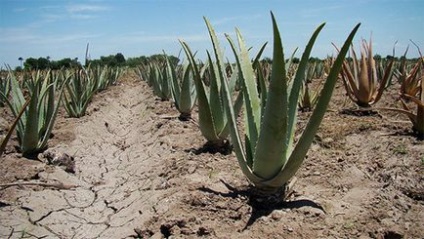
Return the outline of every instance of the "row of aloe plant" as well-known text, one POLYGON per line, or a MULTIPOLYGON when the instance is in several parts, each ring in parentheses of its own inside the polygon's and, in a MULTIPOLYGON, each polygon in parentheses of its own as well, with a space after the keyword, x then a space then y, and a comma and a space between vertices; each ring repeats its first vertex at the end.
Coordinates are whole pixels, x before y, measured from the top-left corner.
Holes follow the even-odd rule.
POLYGON ((190 65, 184 63, 181 65, 171 62, 165 52, 163 56, 163 61, 152 61, 145 65, 139 67, 136 70, 141 79, 147 82, 149 86, 153 88, 153 93, 163 101, 171 100, 172 99, 177 109, 180 113, 179 119, 183 120, 187 120, 191 118, 191 113, 197 99, 196 91, 194 86, 193 75, 190 65))
POLYGON ((64 96, 64 106, 66 110, 69 117, 78 118, 84 116, 87 108, 92 98, 97 91, 97 86, 96 81, 93 80, 87 70, 83 69, 76 69, 72 72, 68 71, 62 71, 62 78, 65 80, 69 80, 69 84, 65 84, 66 93, 64 96))
POLYGON ((92 68, 88 67, 87 69, 83 68, 81 69, 67 70, 61 71, 61 77, 62 81, 69 81, 69 83, 65 85, 66 91, 64 95, 64 106, 69 117, 73 117, 78 118, 84 116, 87 108, 93 97, 96 93, 104 90, 108 87, 115 84, 124 71, 124 69, 118 67, 116 68, 96 66, 98 67, 92 68))
MULTIPOLYGON (((403 99, 407 101, 412 101, 408 95, 418 97, 422 75, 420 59, 408 73, 405 55, 400 62, 395 62, 395 58, 382 59, 377 61, 373 56, 372 45, 372 41, 368 41, 362 40, 361 57, 359 60, 352 44, 352 46, 349 59, 344 60, 342 70, 340 76, 350 99, 360 107, 360 111, 372 111, 371 106, 377 103, 381 98, 384 90, 389 86, 393 84, 392 79, 394 75, 401 84, 401 94, 403 99)), ((319 83, 316 90, 310 90, 309 84, 314 80, 326 78, 333 63, 334 57, 329 57, 324 62, 316 63, 307 63, 305 79, 302 83, 298 104, 300 109, 306 111, 313 109, 319 98, 318 92, 322 87, 319 83)), ((209 142, 222 142, 226 140, 228 131, 225 123, 216 118, 216 112, 222 112, 219 107, 213 107, 214 111, 206 110, 209 103, 204 103, 199 101, 200 109, 205 112, 199 112, 199 118, 206 118, 209 120, 199 120, 200 129, 202 133, 209 142), (217 119, 218 127, 214 124, 217 119), (221 128, 222 125, 226 126, 221 128)), ((210 56, 202 69, 197 69, 200 73, 200 80, 194 82, 202 82, 203 87, 207 87, 207 93, 211 92, 209 88, 219 84, 214 83, 218 74, 211 74, 209 73, 217 71, 210 66, 210 56)), ((270 75, 269 64, 266 62, 259 67, 260 62, 254 62, 253 67, 258 82, 265 85, 269 82, 270 75)), ((413 129, 420 134, 415 122, 422 122, 421 118, 417 121, 413 114, 404 102, 401 101, 403 109, 398 112, 404 112, 409 111, 408 115, 413 123, 413 129)), ((292 80, 300 64, 286 64, 286 65, 286 70, 288 81, 292 80)), ((231 70, 231 76, 236 79, 236 85, 235 89, 239 89, 238 71, 231 70)), ((187 51, 187 47, 182 43, 188 58, 194 58, 192 53, 187 51)), ((222 64, 226 69, 221 71, 227 73, 227 69, 231 64, 222 64)), ((168 77, 163 73, 163 82, 167 81, 168 77)), ((259 84, 260 94, 261 96, 263 87, 259 84)), ((200 96, 198 97, 210 100, 210 98, 200 96)), ((193 59, 191 63, 197 62, 193 59)))
POLYGON ((70 117, 81 117, 84 113, 91 98, 94 93, 104 89, 109 85, 114 84, 122 72, 120 69, 114 70, 106 68, 100 72, 104 72, 102 77, 93 72, 91 73, 83 69, 71 71, 67 70, 55 71, 37 71, 24 74, 22 80, 19 80, 15 73, 10 68, 4 84, 0 93, 0 98, 10 109, 15 118, 15 122, 11 126, 0 147, 0 151, 3 152, 15 126, 20 150, 24 156, 31 156, 46 149, 48 140, 51 136, 57 114, 62 101, 64 106, 70 117))

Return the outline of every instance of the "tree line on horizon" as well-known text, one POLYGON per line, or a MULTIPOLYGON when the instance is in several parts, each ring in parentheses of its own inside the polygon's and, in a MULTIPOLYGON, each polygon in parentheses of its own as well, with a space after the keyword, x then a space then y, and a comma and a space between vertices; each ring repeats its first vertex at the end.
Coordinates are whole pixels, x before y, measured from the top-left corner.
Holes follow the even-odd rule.
MULTIPOLYGON (((148 56, 130 57, 126 59, 122 53, 118 53, 114 55, 102 56, 98 59, 86 59, 84 64, 79 62, 78 58, 65 58, 58 60, 51 60, 49 56, 45 57, 38 57, 40 58, 30 57, 24 60, 21 56, 17 59, 22 63, 14 69, 17 71, 28 70, 44 70, 48 69, 57 70, 65 68, 74 68, 83 66, 87 67, 88 65, 93 66, 99 66, 122 67, 135 67, 146 64, 151 61, 165 61, 165 58, 163 54, 155 54, 148 56)), ((174 63, 178 63, 179 61, 178 57, 170 55, 168 55, 169 59, 174 63)))
MULTIPOLYGON (((114 55, 102 56, 98 59, 86 59, 84 64, 80 63, 77 58, 65 58, 58 60, 51 60, 49 56, 36 58, 30 57, 24 60, 21 56, 17 59, 22 63, 14 69, 18 71, 27 70, 43 70, 48 69, 57 70, 65 68, 74 68, 83 66, 87 67, 88 65, 95 66, 124 67, 136 67, 141 65, 145 65, 152 61, 158 61, 165 62, 164 54, 155 54, 148 56, 130 57, 126 59, 122 53, 117 53, 114 55)), ((385 59, 391 59, 400 60, 406 56, 396 57, 388 54, 385 58, 378 54, 373 57, 378 61, 385 59)), ((180 60, 178 57, 172 55, 168 55, 171 62, 178 64, 180 60)), ((311 62, 319 62, 324 60, 317 57, 312 57, 308 60, 311 62)), ((265 57, 261 60, 267 62, 272 62, 272 59, 268 57, 265 57)), ((293 58, 293 63, 297 63, 300 59, 296 57, 293 58)), ((348 60, 351 58, 349 56, 345 58, 348 60)), ((413 58, 407 60, 417 60, 413 58)))

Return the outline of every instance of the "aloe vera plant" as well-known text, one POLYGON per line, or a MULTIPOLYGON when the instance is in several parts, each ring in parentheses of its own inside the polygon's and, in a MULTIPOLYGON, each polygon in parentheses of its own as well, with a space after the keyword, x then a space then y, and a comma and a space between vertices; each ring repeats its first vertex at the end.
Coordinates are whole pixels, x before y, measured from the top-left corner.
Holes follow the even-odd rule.
POLYGON ((416 114, 412 113, 412 112, 403 100, 402 101, 401 100, 404 111, 399 111, 407 115, 408 117, 411 121, 413 125, 413 129, 419 138, 424 139, 424 80, 421 80, 421 85, 420 85, 418 97, 416 97, 405 94, 402 96, 404 97, 415 103, 417 108, 416 114))
POLYGON ((381 78, 378 78, 377 70, 375 61, 373 57, 372 48, 372 40, 368 44, 365 39, 362 41, 361 58, 358 59, 354 48, 351 49, 352 55, 352 65, 347 61, 344 62, 341 74, 345 88, 350 99, 360 107, 369 108, 380 100, 388 81, 391 79, 392 75, 393 60, 390 61, 382 71, 381 78))
MULTIPOLYGON (((207 64, 201 69, 197 63, 192 52, 187 43, 180 41, 184 51, 190 63, 190 68, 193 74, 194 82, 198 98, 199 127, 202 134, 206 139, 211 147, 219 148, 223 146, 227 143, 229 133, 228 126, 228 119, 225 110, 226 105, 223 102, 224 93, 223 88, 223 82, 227 82, 229 85, 228 91, 232 94, 237 94, 236 99, 234 104, 231 104, 232 109, 237 113, 241 110, 243 99, 241 94, 235 92, 235 88, 238 76, 239 75, 233 73, 229 80, 226 73, 226 68, 222 58, 214 62, 208 51, 207 53, 208 57, 207 64), (205 83, 206 80, 209 85, 209 88, 205 83)), ((205 19, 209 29, 213 32, 210 33, 216 37, 213 29, 209 27, 209 22, 205 19)), ((215 51, 221 51, 219 48, 215 51)))
POLYGON ((93 68, 89 67, 88 67, 86 71, 92 81, 94 81, 95 89, 96 92, 106 90, 109 85, 108 78, 108 66, 101 66, 99 65, 93 68))
MULTIPOLYGON (((16 127, 20 149, 24 156, 28 156, 41 151, 47 147, 47 143, 54 125, 61 99, 63 88, 60 91, 57 102, 55 96, 57 86, 56 84, 57 78, 49 71, 43 75, 39 70, 33 76, 31 81, 29 105, 21 117, 16 127)), ((24 107, 26 100, 22 89, 16 77, 12 74, 11 81, 11 100, 5 99, 13 114, 17 119, 19 116, 19 112, 24 107)), ((5 98, 3 94, 0 95, 5 98)))
POLYGON ((324 69, 323 64, 315 63, 308 63, 305 74, 305 79, 303 82, 300 93, 299 105, 299 109, 302 111, 308 111, 312 110, 317 102, 319 89, 313 90, 309 89, 309 84, 313 81, 311 80, 316 80, 324 76, 324 69))
POLYGON ((84 116, 87 108, 97 90, 96 81, 93 80, 87 70, 83 68, 84 69, 75 69, 73 73, 65 71, 63 73, 63 77, 65 82, 69 82, 65 86, 66 92, 64 95, 64 99, 63 104, 68 115, 70 117, 78 118, 84 116))
POLYGON ((135 74, 138 76, 139 76, 140 80, 145 81, 147 82, 148 76, 149 75, 148 72, 149 68, 144 65, 140 65, 135 68, 134 69, 135 74))
POLYGON ((394 72, 394 76, 397 78, 401 85, 400 91, 401 95, 405 94, 414 97, 419 93, 421 83, 423 76, 421 72, 422 66, 423 65, 421 59, 416 62, 411 70, 408 72, 406 65, 406 57, 404 57, 401 62, 401 64, 400 69, 396 69, 394 72))
POLYGON ((119 67, 111 68, 113 67, 109 68, 108 69, 108 74, 107 86, 116 85, 120 77, 125 73, 127 69, 123 67, 119 67))
POLYGON ((180 120, 186 120, 191 118, 191 113, 196 101, 197 97, 195 88, 194 83, 193 75, 190 64, 184 64, 180 67, 176 66, 169 61, 168 57, 166 57, 167 70, 171 85, 172 94, 176 108, 180 113, 180 120))
MULTIPOLYGON (((320 25, 314 33, 306 47, 296 72, 294 80, 288 81, 282 44, 280 35, 274 15, 271 13, 274 36, 272 71, 270 84, 266 94, 261 97, 266 97, 265 106, 258 96, 255 79, 247 48, 239 31, 237 29, 237 38, 240 50, 238 52, 231 39, 227 37, 234 52, 243 83, 243 91, 245 115, 244 146, 236 121, 237 115, 232 106, 232 98, 227 82, 222 80, 225 94, 223 98, 225 104, 230 126, 231 140, 240 166, 243 172, 252 184, 262 193, 269 194, 284 191, 285 186, 294 175, 301 165, 317 131, 331 97, 338 75, 342 67, 343 61, 355 34, 360 24, 355 27, 349 35, 332 67, 328 77, 324 85, 316 107, 306 127, 296 145, 294 146, 294 135, 296 127, 297 109, 300 88, 305 77, 305 70, 309 56, 315 41, 324 24, 320 25)), ((210 34, 214 46, 216 58, 221 59, 217 38, 210 34)))
POLYGON ((124 71, 123 68, 119 67, 98 66, 94 68, 88 68, 87 70, 88 74, 90 74, 91 79, 95 81, 96 89, 96 91, 101 91, 105 90, 110 86, 115 84, 124 71))
POLYGON ((148 78, 148 82, 150 86, 152 86, 154 94, 159 97, 160 97, 162 101, 166 101, 170 99, 172 95, 171 94, 171 88, 167 70, 166 61, 164 62, 151 62, 149 63, 148 78))
POLYGON ((300 98, 298 103, 299 105, 299 110, 303 111, 304 112, 310 111, 313 109, 317 102, 319 97, 318 96, 319 89, 317 90, 312 90, 309 88, 309 84, 308 82, 304 82, 301 88, 300 94, 300 98))
POLYGON ((400 101, 401 103, 402 109, 394 108, 382 108, 388 110, 399 112, 405 114, 409 118, 413 125, 412 129, 415 133, 420 139, 424 139, 424 79, 424 75, 418 73, 418 76, 421 75, 421 79, 416 76, 411 76, 416 74, 415 70, 419 68, 418 64, 424 65, 424 58, 421 56, 418 63, 414 67, 410 75, 411 79, 408 77, 404 78, 405 82, 410 82, 413 86, 405 86, 405 88, 401 88, 401 97, 400 101), (408 106, 405 100, 412 102, 416 105, 416 113, 414 113, 412 109, 408 106), (409 89, 415 89, 412 91, 405 91, 406 87, 409 89))
POLYGON ((1 141, 0 148, 0 157, 1 157, 6 148, 7 144, 13 133, 15 129, 18 124, 20 119, 25 112, 26 108, 28 105, 30 101, 31 100, 27 100, 23 106, 19 113, 16 117, 13 123, 12 123, 5 136, 1 141))
POLYGON ((414 132, 420 139, 424 139, 424 81, 421 81, 420 87, 419 88, 419 92, 418 96, 411 96, 407 94, 402 94, 401 97, 402 97, 400 101, 401 103, 402 109, 392 108, 384 108, 382 109, 389 110, 399 112, 404 114, 409 118, 413 125, 413 127, 412 128, 414 132), (416 113, 414 113, 412 109, 409 108, 404 99, 406 99, 416 104, 416 113))
MULTIPOLYGON (((0 80, 0 90, 1 94, 3 94, 7 98, 9 94, 10 90, 10 81, 11 79, 10 70, 7 75, 3 78, 1 75, 0 80)), ((3 107, 5 105, 5 101, 3 97, 0 97, 0 107, 3 107)))

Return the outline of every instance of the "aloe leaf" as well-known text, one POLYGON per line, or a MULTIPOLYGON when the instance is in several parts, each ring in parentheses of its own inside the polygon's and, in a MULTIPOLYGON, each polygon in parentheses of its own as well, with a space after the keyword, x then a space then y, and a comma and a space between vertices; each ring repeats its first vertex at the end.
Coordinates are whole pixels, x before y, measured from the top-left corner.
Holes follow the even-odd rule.
POLYGON ((242 94, 239 95, 235 103, 236 107, 233 108, 232 97, 228 82, 222 79, 221 78, 223 89, 223 100, 228 118, 228 124, 233 148, 236 154, 239 165, 243 173, 248 179, 249 181, 254 182, 259 182, 263 181, 263 179, 254 174, 250 165, 252 165, 252 155, 248 156, 242 145, 242 141, 238 130, 236 118, 238 114, 237 115, 236 110, 238 103, 236 102, 240 99, 243 99, 242 94))
MULTIPOLYGON (((10 92, 10 85, 11 77, 12 72, 9 71, 5 79, 1 79, 0 77, 0 93, 1 93, 7 97, 5 98, 7 98, 10 92)), ((3 107, 5 103, 6 99, 5 101, 4 97, 0 97, 0 107, 3 107)))
MULTIPOLYGON (((415 124, 417 116, 408 109, 389 108, 383 108, 384 110, 388 110, 401 113, 406 115, 410 120, 414 124, 415 124)), ((402 102, 401 100, 402 104, 405 104, 402 102)), ((403 106, 404 107, 407 105, 403 106)))
POLYGON ((210 86, 209 99, 210 109, 212 117, 218 137, 219 137, 221 133, 225 126, 225 116, 224 118, 225 111, 221 108, 223 107, 221 99, 221 90, 220 86, 221 86, 218 65, 213 63, 212 59, 208 51, 207 53, 210 70, 210 86))
MULTIPOLYGON (((212 68, 217 72, 214 72, 215 79, 211 79, 211 96, 210 94, 211 110, 214 117, 214 121, 216 124, 218 134, 224 131, 227 123, 226 115, 223 106, 221 97, 222 93, 222 88, 221 83, 223 80, 227 81, 224 63, 224 59, 222 53, 216 34, 212 26, 206 17, 203 18, 207 26, 210 38, 213 46, 215 57, 216 63, 216 67, 212 68), (215 94, 215 87, 215 83, 217 91, 215 94)), ((208 58, 211 59, 209 55, 208 53, 208 58)))
MULTIPOLYGON (((350 98, 354 101, 358 101, 357 100, 354 95, 357 95, 359 91, 357 83, 357 82, 354 80, 359 78, 358 72, 360 68, 356 54, 356 53, 352 44, 351 48, 352 58, 352 62, 350 65, 346 60, 343 64, 342 77, 343 77, 345 86, 350 98), (353 73, 352 70, 352 66, 353 68, 353 73)), ((336 48, 339 53, 341 51, 337 48, 336 48)))
MULTIPOLYGON (((226 75, 223 57, 221 49, 215 32, 213 28, 208 19, 204 17, 204 20, 207 26, 214 50, 215 57, 217 66, 218 74, 219 79, 222 80, 226 79, 226 75)), ((218 84, 218 88, 222 88, 220 86, 221 82, 219 81, 216 83, 218 84)))
POLYGON ((76 112, 75 112, 73 107, 71 107, 70 102, 72 100, 68 99, 69 98, 65 95, 67 94, 64 94, 64 102, 63 100, 64 104, 63 102, 66 111, 68 112, 68 115, 76 115, 76 112))
POLYGON ((181 105, 181 110, 186 113, 190 113, 195 103, 196 99, 196 92, 194 88, 194 85, 191 71, 191 67, 192 66, 188 65, 183 69, 183 75, 181 87, 180 101, 182 106, 181 105))
POLYGON ((175 66, 170 64, 170 62, 168 56, 164 53, 166 62, 166 66, 170 80, 170 83, 172 95, 175 102, 175 104, 178 110, 180 110, 181 104, 180 100, 181 96, 181 89, 180 84, 177 77, 176 72, 175 66))
MULTIPOLYGON (((28 100, 23 106, 19 113, 16 117, 11 126, 7 132, 6 136, 2 139, 0 147, 0 157, 1 157, 6 148, 7 144, 13 133, 13 132, 25 111, 30 101, 28 100)), ((3 94, 1 91, 0 94, 4 95, 3 94)))
POLYGON ((47 119, 51 119, 54 113, 54 107, 53 107, 55 103, 55 91, 56 85, 55 85, 58 80, 56 77, 55 79, 52 72, 50 75, 51 78, 49 80, 52 85, 53 86, 49 87, 48 94, 48 103, 47 101, 48 108, 46 113, 46 117, 47 119))
POLYGON ((33 153, 37 148, 38 141, 39 137, 38 130, 39 122, 39 118, 37 109, 39 97, 39 93, 37 88, 36 86, 33 90, 28 108, 27 117, 26 119, 24 132, 22 142, 21 149, 23 154, 25 155, 33 153))
POLYGON ((288 121, 287 112, 288 105, 287 84, 284 55, 279 30, 273 13, 271 13, 273 26, 274 38, 272 72, 266 105, 259 136, 254 157, 253 168, 254 173, 260 177, 266 179, 272 178, 280 171, 283 164, 282 156, 286 146, 284 142, 287 137, 287 125, 288 121))
POLYGON ((266 42, 262 47, 258 54, 253 62, 253 67, 255 71, 256 69, 257 80, 259 83, 260 92, 260 96, 261 104, 260 102, 261 108, 261 118, 263 117, 267 96, 267 86, 266 81, 268 81, 268 80, 264 74, 264 72, 261 64, 259 60, 261 55, 267 44, 266 42))
MULTIPOLYGON (((64 90, 65 87, 62 86, 58 97, 58 101, 56 105, 50 105, 50 107, 54 108, 52 115, 52 116, 47 123, 47 127, 45 132, 38 144, 38 148, 40 149, 44 149, 47 145, 48 140, 53 129, 53 128, 57 115, 64 90)), ((67 81, 66 81, 62 84, 67 84, 67 81)))
POLYGON ((308 43, 303 54, 296 73, 290 93, 288 105, 288 126, 287 130, 288 134, 286 136, 286 141, 284 144, 285 149, 285 153, 283 153, 283 164, 285 164, 287 159, 287 155, 291 153, 295 130, 296 126, 297 112, 297 104, 298 106, 300 88, 305 80, 305 74, 308 63, 312 49, 319 34, 325 25, 325 22, 316 29, 308 43))
POLYGON ((171 64, 167 56, 166 62, 167 61, 168 74, 170 77, 170 81, 172 90, 172 94, 177 108, 182 115, 190 115, 192 108, 194 104, 193 89, 194 89, 193 80, 191 77, 191 69, 189 64, 184 64, 181 70, 181 74, 177 74, 177 70, 175 66, 171 64), (180 80, 178 76, 182 76, 180 80))
POLYGON ((247 135, 246 136, 250 145, 246 150, 251 150, 247 155, 254 155, 255 153, 256 145, 259 133, 258 131, 260 126, 260 113, 261 109, 259 96, 257 91, 257 87, 252 66, 250 59, 248 55, 248 51, 241 36, 240 32, 236 29, 240 50, 240 54, 238 53, 232 40, 228 35, 227 38, 233 51, 239 71, 240 76, 242 80, 243 86, 243 93, 245 104, 245 116, 247 131, 247 135))
MULTIPOLYGON (((232 105, 235 115, 238 115, 240 112, 243 106, 244 101, 243 98, 243 94, 241 93, 240 92, 237 96, 233 106, 232 105)), ((221 138, 226 139, 230 133, 229 127, 230 129, 230 124, 228 120, 227 120, 226 124, 223 130, 220 135, 221 138)), ((225 94, 223 90, 222 94, 225 94)), ((223 101, 224 107, 225 105, 223 101)), ((222 97, 224 97, 223 95, 222 97)), ((224 113, 226 113, 225 111, 224 113)))
POLYGON ((54 102, 55 83, 54 82, 50 83, 50 78, 52 75, 51 71, 48 71, 45 76, 44 79, 41 84, 41 79, 38 80, 40 80, 40 84, 37 84, 41 87, 40 89, 39 98, 37 108, 39 121, 38 130, 38 135, 42 135, 45 131, 47 126, 46 124, 50 119, 53 112, 54 102))
MULTIPOLYGON (((18 81, 13 73, 11 73, 11 84, 12 102, 11 101, 12 105, 11 111, 12 110, 15 116, 18 115, 18 112, 22 107, 25 103, 26 100, 25 99, 23 95, 22 90, 18 81)), ((25 114, 24 114, 21 119, 23 120, 26 118, 25 114)), ((10 70, 9 68, 9 72, 12 72, 11 68, 10 70)))
POLYGON ((169 100, 170 94, 170 90, 168 78, 168 72, 166 66, 166 62, 163 64, 165 64, 162 68, 160 82, 160 96, 162 100, 169 100))
MULTIPOLYGON (((6 101, 15 117, 17 117, 18 113, 18 111, 22 108, 26 101, 24 97, 22 92, 23 92, 18 81, 10 68, 9 69, 9 73, 11 76, 11 93, 12 97, 11 101, 9 101, 6 96, 7 101, 6 101)), ((19 144, 22 145, 22 141, 24 136, 25 127, 25 123, 27 118, 27 111, 25 111, 21 117, 16 128, 19 144)))
POLYGON ((253 61, 253 68, 256 69, 260 66, 260 58, 262 55, 268 43, 267 41, 266 43, 264 43, 255 57, 255 59, 253 61))
POLYGON ((391 59, 389 63, 386 67, 384 71, 383 78, 382 78, 380 83, 379 84, 379 88, 376 95, 374 100, 372 101, 376 102, 380 100, 385 89, 385 87, 388 81, 392 78, 393 74, 393 70, 392 70, 394 62, 394 59, 391 59))
POLYGON ((260 88, 261 109, 261 118, 262 118, 265 111, 266 101, 268 93, 266 82, 267 79, 265 79, 263 71, 261 66, 259 66, 258 68, 257 66, 258 75, 258 80, 260 88))

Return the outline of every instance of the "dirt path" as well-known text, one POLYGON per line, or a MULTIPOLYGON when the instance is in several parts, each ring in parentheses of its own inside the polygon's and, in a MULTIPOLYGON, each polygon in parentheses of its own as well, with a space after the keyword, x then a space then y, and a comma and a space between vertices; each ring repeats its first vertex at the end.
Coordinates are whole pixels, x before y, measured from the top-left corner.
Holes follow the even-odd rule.
POLYGON ((157 126, 157 116, 151 109, 147 109, 147 105, 152 105, 154 100, 152 96, 142 94, 142 84, 127 84, 117 87, 101 97, 101 101, 96 101, 91 107, 93 111, 90 115, 81 119, 74 130, 76 139, 68 145, 60 144, 48 151, 53 152, 64 152, 71 155, 75 155, 76 175, 69 174, 58 168, 49 171, 44 170, 38 173, 39 181, 55 182, 75 185, 79 186, 72 190, 58 190, 44 189, 21 191, 15 196, 18 201, 12 202, 13 206, 3 207, 0 211, 1 224, 0 229, 0 238, 5 238, 11 234, 13 239, 24 233, 38 237, 49 236, 64 238, 124 238, 135 234, 134 229, 146 220, 151 218, 152 214, 166 197, 173 189, 167 189, 166 182, 159 176, 163 170, 164 156, 169 155, 170 149, 161 143, 161 131, 157 126))

